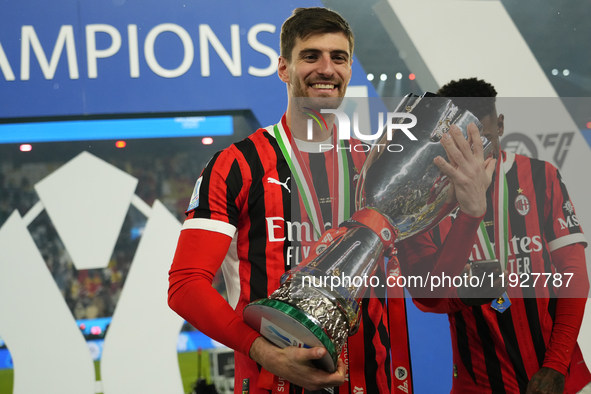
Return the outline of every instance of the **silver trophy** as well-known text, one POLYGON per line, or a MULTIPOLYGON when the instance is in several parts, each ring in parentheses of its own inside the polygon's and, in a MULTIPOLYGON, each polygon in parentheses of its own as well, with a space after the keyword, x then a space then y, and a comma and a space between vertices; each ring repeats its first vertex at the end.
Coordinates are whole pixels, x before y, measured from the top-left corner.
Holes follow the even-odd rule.
MULTIPOLYGON (((452 124, 456 124, 467 138, 467 125, 474 122, 482 134, 482 125, 473 114, 458 107, 450 100, 426 93, 421 96, 407 95, 394 112, 412 113, 418 121, 411 131, 418 140, 410 142, 402 132, 395 132, 389 142, 385 132, 370 152, 361 171, 355 198, 358 211, 349 220, 342 223, 338 229, 332 230, 312 247, 309 258, 283 275, 280 287, 267 298, 253 302, 246 306, 243 315, 245 322, 277 346, 324 347, 328 350, 326 355, 316 362, 316 366, 330 372, 336 371, 337 361, 347 337, 357 331, 359 324, 359 304, 368 287, 366 279, 374 275, 383 256, 388 256, 394 248, 394 243, 433 228, 454 209, 455 205, 446 204, 450 181, 432 161, 437 156, 448 157, 439 141, 452 124), (390 153, 385 147, 392 144, 404 145, 404 155, 390 153)), ((492 144, 481 135, 485 157, 492 155, 492 144)), ((401 124, 405 117, 398 120, 401 124)))

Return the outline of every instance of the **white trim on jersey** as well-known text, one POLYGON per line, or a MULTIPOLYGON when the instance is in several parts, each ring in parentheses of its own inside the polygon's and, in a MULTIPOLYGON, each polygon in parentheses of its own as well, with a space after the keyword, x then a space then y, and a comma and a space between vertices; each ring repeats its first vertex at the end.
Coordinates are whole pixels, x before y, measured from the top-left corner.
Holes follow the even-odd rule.
POLYGON ((559 238, 552 241, 548 243, 548 247, 550 252, 569 245, 579 243, 583 243, 586 248, 587 242, 584 234, 580 233, 576 233, 574 234, 570 234, 559 238))
POLYGON ((505 152, 506 154, 506 159, 503 163, 505 174, 507 174, 511 168, 515 160, 515 153, 511 152, 505 152))
POLYGON ((313 153, 320 153, 332 150, 333 139, 332 134, 327 140, 320 142, 301 140, 294 138, 294 140, 300 152, 313 153), (322 146, 325 146, 324 150, 322 150, 322 146), (330 149, 326 148, 330 147, 330 149))
POLYGON ((239 270, 239 266, 240 264, 237 251, 237 244, 238 232, 236 232, 232 240, 229 248, 221 267, 227 291, 228 298, 228 302, 233 309, 235 309, 238 303, 241 294, 239 270))
MULTIPOLYGON (((296 143, 298 148, 301 152, 312 153, 319 153, 324 152, 321 148, 322 145, 326 146, 328 145, 332 146, 333 142, 332 136, 326 140, 321 142, 317 142, 302 140, 297 139, 292 137, 296 143)), ((274 131, 274 125, 271 125, 264 128, 269 134, 275 138, 274 131)), ((331 149, 325 149, 324 151, 327 151, 331 149)), ((279 122, 278 127, 279 125, 283 126, 279 122)))
POLYGON ((269 125, 271 126, 268 126, 264 128, 268 133, 269 134, 274 138, 275 138, 274 131, 274 125, 269 125))
POLYGON ((233 238, 236 231, 236 227, 228 223, 216 220, 200 218, 191 218, 193 219, 188 219, 184 222, 181 230, 192 229, 198 229, 211 231, 221 233, 233 238))

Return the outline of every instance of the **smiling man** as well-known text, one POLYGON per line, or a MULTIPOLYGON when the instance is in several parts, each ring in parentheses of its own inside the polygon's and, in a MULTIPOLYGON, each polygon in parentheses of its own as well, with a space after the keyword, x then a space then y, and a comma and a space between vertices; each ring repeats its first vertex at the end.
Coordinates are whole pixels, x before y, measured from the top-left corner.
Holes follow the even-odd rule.
MULTIPOLYGON (((352 74, 352 68, 354 41, 351 30, 333 31, 324 25, 328 20, 319 19, 318 21, 306 21, 306 23, 288 23, 284 24, 281 35, 281 50, 282 54, 279 59, 278 72, 279 78, 286 83, 288 94, 288 106, 285 116, 286 122, 290 127, 293 137, 301 141, 308 139, 304 133, 306 129, 303 124, 308 118, 298 110, 302 104, 318 110, 322 108, 337 108, 343 99, 352 74), (293 100, 299 98, 304 100, 293 100)), ((311 140, 316 142, 326 140, 332 134, 332 127, 317 127, 311 140)), ((327 123, 333 123, 335 115, 326 115, 327 123)), ((299 18, 297 12, 293 18, 299 18)))
MULTIPOLYGON (((310 392, 326 388, 333 393, 386 393, 394 383, 391 376, 387 319, 384 299, 374 296, 363 303, 360 333, 351 337, 339 360, 336 373, 329 373, 312 366, 312 360, 323 358, 326 349, 288 347, 280 350, 243 322, 243 308, 251 302, 268 296, 279 287, 282 274, 310 255, 310 247, 321 233, 339 223, 338 209, 334 209, 341 197, 335 192, 342 181, 336 163, 345 166, 350 177, 346 181, 345 193, 353 195, 355 176, 365 160, 364 154, 349 150, 344 158, 331 150, 320 153, 319 144, 332 140, 334 119, 327 114, 325 127, 314 126, 313 138, 306 138, 307 117, 295 101, 302 97, 309 109, 337 108, 344 96, 352 73, 354 38, 348 23, 338 14, 325 8, 297 8, 282 26, 278 76, 286 85, 289 105, 285 113, 277 124, 259 130, 247 138, 216 154, 203 171, 196 184, 170 272, 169 305, 180 315, 205 334, 235 350, 235 393, 279 393, 310 392), (307 211, 293 179, 297 176, 308 179, 318 203, 316 212, 307 211), (212 279, 221 266, 228 289, 228 302, 212 287, 212 279), (292 159, 281 151, 279 141, 296 152, 299 159, 292 159), (309 218, 312 214, 320 219, 315 227, 309 218), (299 171, 292 166, 292 160, 299 160, 299 171)), ((354 212, 354 199, 348 199, 349 211, 354 212)), ((345 141, 347 147, 359 142, 345 141)))

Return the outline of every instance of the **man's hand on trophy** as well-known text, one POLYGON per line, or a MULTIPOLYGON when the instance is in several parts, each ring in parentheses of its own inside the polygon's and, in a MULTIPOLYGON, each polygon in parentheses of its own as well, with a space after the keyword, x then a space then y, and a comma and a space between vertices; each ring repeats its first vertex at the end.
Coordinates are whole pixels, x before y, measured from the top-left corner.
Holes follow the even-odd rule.
POLYGON ((272 344, 263 337, 259 337, 254 341, 249 353, 250 357, 268 371, 293 383, 309 390, 318 390, 324 388, 340 386, 345 382, 346 366, 339 358, 337 366, 337 370, 332 374, 317 368, 312 364, 313 360, 322 359, 328 350, 318 347, 305 349, 291 346, 282 349, 272 344))
POLYGON ((457 294, 461 301, 468 306, 478 306, 491 303, 495 299, 499 298, 507 290, 509 272, 506 270, 501 274, 500 264, 491 271, 481 272, 485 274, 480 276, 480 273, 472 272, 470 264, 466 264, 462 272, 461 277, 466 279, 462 281, 462 286, 457 288, 457 294), (472 275, 479 279, 471 282, 472 275))
POLYGON ((454 196, 463 212, 474 217, 480 217, 486 213, 486 191, 491 182, 496 160, 491 158, 485 160, 483 154, 483 147, 477 126, 473 122, 467 126, 468 135, 467 141, 457 125, 451 125, 448 133, 444 133, 440 141, 446 152, 450 163, 438 155, 433 162, 452 180, 452 186, 449 195, 453 202, 454 196))

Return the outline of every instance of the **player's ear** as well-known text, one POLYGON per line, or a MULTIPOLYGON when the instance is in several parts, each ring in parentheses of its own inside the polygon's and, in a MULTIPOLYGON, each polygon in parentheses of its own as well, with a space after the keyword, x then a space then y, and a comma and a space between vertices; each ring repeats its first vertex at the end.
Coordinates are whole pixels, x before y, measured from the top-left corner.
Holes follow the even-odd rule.
POLYGON ((278 75, 281 81, 288 83, 290 82, 288 69, 289 63, 283 56, 280 56, 278 62, 278 75))
POLYGON ((497 120, 498 130, 498 134, 500 138, 503 135, 504 131, 504 116, 503 114, 499 114, 497 120))

